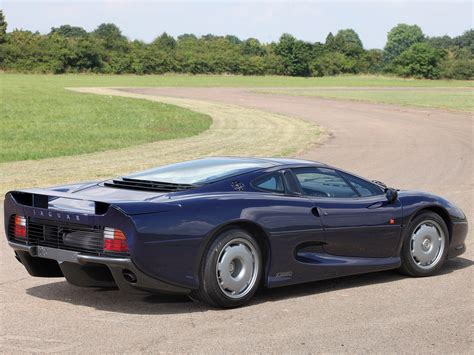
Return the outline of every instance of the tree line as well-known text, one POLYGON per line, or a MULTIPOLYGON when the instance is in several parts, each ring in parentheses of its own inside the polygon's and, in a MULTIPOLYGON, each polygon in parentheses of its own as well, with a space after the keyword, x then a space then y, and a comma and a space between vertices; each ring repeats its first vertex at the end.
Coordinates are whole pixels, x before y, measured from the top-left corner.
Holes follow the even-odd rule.
POLYGON ((357 33, 352 29, 343 29, 334 34, 329 33, 324 43, 302 41, 289 34, 283 34, 277 42, 263 43, 254 38, 242 40, 233 35, 217 36, 210 34, 199 37, 192 34, 184 34, 175 38, 164 32, 149 44, 138 40, 129 41, 115 24, 107 23, 101 24, 91 33, 78 26, 64 25, 54 28, 47 34, 16 29, 8 33, 4 12, 0 10, 0 69, 5 71, 55 73, 80 73, 84 72, 122 74, 159 74, 170 73, 268 75, 307 76, 319 76, 366 73, 389 73, 405 77, 427 78, 472 79, 474 75, 474 30, 470 29, 456 37, 427 37, 417 25, 399 24, 389 31, 384 49, 365 49, 357 33))

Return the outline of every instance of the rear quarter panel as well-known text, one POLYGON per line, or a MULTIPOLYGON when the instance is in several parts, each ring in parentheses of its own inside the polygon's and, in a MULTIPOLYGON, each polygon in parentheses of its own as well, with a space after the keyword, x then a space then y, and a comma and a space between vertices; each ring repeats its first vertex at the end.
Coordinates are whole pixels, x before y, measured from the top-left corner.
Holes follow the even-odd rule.
MULTIPOLYGON (((192 288, 196 288, 199 283, 199 265, 208 244, 217 231, 228 225, 241 222, 249 222, 260 227, 264 232, 266 238, 290 231, 302 230, 307 232, 297 235, 298 242, 303 242, 307 240, 322 240, 321 225, 317 218, 311 213, 312 202, 304 198, 254 192, 232 192, 225 193, 188 196, 179 200, 180 208, 167 212, 140 215, 134 216, 134 220, 137 232, 133 254, 134 260, 138 267, 162 280, 192 288)), ((278 262, 278 259, 287 258, 288 249, 273 239, 270 245, 273 263, 278 262)))

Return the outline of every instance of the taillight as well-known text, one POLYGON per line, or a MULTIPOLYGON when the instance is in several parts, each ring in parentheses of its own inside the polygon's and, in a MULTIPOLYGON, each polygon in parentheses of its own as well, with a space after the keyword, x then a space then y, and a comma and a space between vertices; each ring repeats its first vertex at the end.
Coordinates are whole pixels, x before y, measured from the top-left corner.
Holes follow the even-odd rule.
POLYGON ((117 252, 128 252, 128 246, 126 238, 123 232, 117 229, 105 227, 104 232, 104 251, 117 252))
POLYGON ((23 216, 15 215, 14 230, 14 236, 18 238, 26 238, 26 218, 23 216))

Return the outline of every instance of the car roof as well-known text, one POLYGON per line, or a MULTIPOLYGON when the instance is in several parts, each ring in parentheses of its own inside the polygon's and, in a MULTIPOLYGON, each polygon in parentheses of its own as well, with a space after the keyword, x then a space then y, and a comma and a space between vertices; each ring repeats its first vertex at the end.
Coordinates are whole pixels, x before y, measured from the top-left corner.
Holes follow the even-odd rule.
POLYGON ((261 158, 266 161, 273 162, 277 165, 299 165, 322 166, 326 166, 326 164, 319 162, 300 159, 292 158, 261 158))
POLYGON ((202 158, 205 159, 220 159, 232 161, 236 163, 242 162, 243 163, 248 162, 256 164, 261 164, 262 168, 273 166, 293 165, 306 166, 326 166, 328 165, 318 162, 300 159, 291 158, 269 157, 249 157, 227 156, 220 156, 218 157, 214 157, 202 158))

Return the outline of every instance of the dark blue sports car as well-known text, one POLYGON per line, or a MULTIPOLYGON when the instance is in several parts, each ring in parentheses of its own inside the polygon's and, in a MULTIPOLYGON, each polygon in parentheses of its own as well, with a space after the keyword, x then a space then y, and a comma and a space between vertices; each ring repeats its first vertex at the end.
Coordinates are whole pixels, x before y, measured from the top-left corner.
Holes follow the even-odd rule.
POLYGON ((398 191, 321 163, 293 159, 223 157, 202 159, 165 166, 110 180, 52 188, 11 191, 5 197, 5 224, 8 241, 18 259, 33 277, 64 277, 72 284, 89 287, 117 287, 121 289, 182 294, 216 307, 237 307, 249 301, 260 286, 277 287, 355 274, 392 269, 399 269, 410 276, 428 276, 438 272, 446 259, 464 253, 468 225, 464 213, 445 199, 424 192, 398 191))

